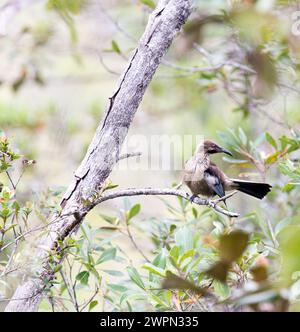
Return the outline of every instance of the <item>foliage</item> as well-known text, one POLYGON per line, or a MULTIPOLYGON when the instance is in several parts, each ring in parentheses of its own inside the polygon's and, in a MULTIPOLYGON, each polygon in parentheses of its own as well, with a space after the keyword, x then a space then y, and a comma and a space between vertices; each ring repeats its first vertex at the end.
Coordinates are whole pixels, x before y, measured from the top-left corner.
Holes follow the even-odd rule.
MULTIPOLYGON (((55 279, 46 281, 46 296, 39 310, 67 311, 300 311, 300 253, 299 202, 300 197, 299 58, 299 37, 292 32, 290 17, 295 8, 293 2, 279 1, 217 1, 209 2, 198 0, 195 12, 165 58, 143 101, 143 113, 135 125, 137 131, 153 134, 151 125, 164 134, 171 128, 181 134, 200 134, 215 139, 235 155, 231 158, 224 157, 222 165, 228 174, 243 178, 270 182, 274 187, 264 202, 239 196, 228 199, 227 204, 240 212, 241 218, 230 219, 207 208, 196 206, 181 198, 156 199, 152 205, 125 199, 123 207, 103 206, 90 213, 76 234, 60 242, 58 251, 50 253, 50 265, 55 279)), ((95 10, 90 1, 49 0, 34 19, 19 21, 11 35, 18 43, 1 39, 5 65, 0 78, 1 87, 0 124, 7 134, 0 132, 0 301, 10 299, 16 284, 35 269, 36 259, 32 254, 32 245, 44 235, 50 216, 61 211, 59 203, 71 173, 83 156, 101 115, 110 81, 128 59, 145 25, 145 15, 154 10, 158 1, 144 0, 133 2, 116 1, 109 14, 101 6, 95 10), (103 42, 94 34, 95 26, 102 34, 103 42), (70 103, 71 115, 63 108, 70 103), (105 73, 97 71, 102 63, 105 73), (38 160, 37 168, 32 156, 38 160)), ((132 177, 121 172, 120 185, 141 181, 151 186, 154 176, 132 177)), ((102 190, 112 190, 117 186, 110 183, 102 190)), ((165 175, 156 175, 160 182, 165 183, 165 175)), ((179 174, 174 174, 174 180, 179 181, 179 174)))
POLYGON ((36 162, 32 160, 23 159, 21 165, 21 172, 17 180, 13 180, 12 175, 12 171, 14 164, 22 157, 11 148, 8 138, 1 131, 0 136, 0 174, 2 173, 6 181, 0 184, 0 253, 1 261, 0 265, 1 271, 0 276, 1 286, 6 287, 7 285, 5 281, 8 275, 14 271, 14 267, 12 266, 14 256, 18 248, 18 244, 25 240, 24 234, 28 231, 29 222, 32 212, 31 204, 27 201, 24 205, 18 200, 16 196, 18 185, 25 170, 36 162))

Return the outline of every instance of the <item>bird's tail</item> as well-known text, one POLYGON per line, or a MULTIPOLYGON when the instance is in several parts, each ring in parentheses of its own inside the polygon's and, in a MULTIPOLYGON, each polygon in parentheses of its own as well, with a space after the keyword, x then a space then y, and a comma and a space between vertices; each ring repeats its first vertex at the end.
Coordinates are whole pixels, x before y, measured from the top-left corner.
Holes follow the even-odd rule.
POLYGON ((272 187, 272 186, 266 183, 260 183, 248 181, 238 180, 233 179, 234 186, 237 190, 260 199, 264 198, 270 191, 272 187))

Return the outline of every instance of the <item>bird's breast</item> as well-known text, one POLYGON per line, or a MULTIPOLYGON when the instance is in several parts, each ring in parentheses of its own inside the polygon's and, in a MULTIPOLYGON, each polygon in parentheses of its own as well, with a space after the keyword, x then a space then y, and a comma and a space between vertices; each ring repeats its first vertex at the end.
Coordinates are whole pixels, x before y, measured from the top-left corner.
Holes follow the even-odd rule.
POLYGON ((186 182, 186 184, 190 189, 193 194, 196 195, 208 196, 209 197, 214 195, 214 193, 212 189, 207 183, 204 178, 198 181, 190 181, 186 182))
POLYGON ((183 180, 188 187, 194 195, 198 195, 211 196, 213 193, 209 187, 205 179, 204 175, 206 170, 208 166, 209 161, 205 158, 199 158, 199 156, 195 156, 188 160, 185 166, 183 180))

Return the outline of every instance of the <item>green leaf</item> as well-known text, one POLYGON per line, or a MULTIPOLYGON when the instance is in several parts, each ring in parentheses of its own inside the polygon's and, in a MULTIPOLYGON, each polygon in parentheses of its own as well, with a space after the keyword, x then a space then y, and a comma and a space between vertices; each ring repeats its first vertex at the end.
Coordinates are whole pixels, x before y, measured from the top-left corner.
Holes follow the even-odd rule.
POLYGON ((115 249, 117 248, 113 247, 111 248, 110 248, 104 251, 101 255, 99 259, 97 260, 96 265, 103 263, 109 260, 115 259, 117 250, 115 249))
POLYGON ((128 216, 128 220, 132 219, 135 216, 140 212, 141 206, 140 204, 135 204, 130 210, 128 216))
POLYGON ((142 266, 142 268, 143 268, 147 270, 151 273, 157 275, 161 277, 165 277, 165 271, 162 269, 158 267, 151 264, 152 263, 147 263, 142 266))
POLYGON ((106 188, 105 186, 105 191, 108 190, 116 188, 120 185, 116 184, 109 184, 106 188))
POLYGON ((120 234, 112 234, 114 235, 104 238, 105 239, 100 238, 96 239, 100 242, 99 243, 95 248, 95 250, 99 250, 103 248, 102 247, 106 244, 109 243, 114 239, 120 236, 120 234))
POLYGON ((239 137, 243 145, 246 146, 247 144, 247 142, 248 140, 246 135, 242 128, 240 126, 239 131, 239 137))
POLYGON ((181 256, 179 260, 179 264, 180 264, 185 260, 188 258, 189 258, 193 257, 195 252, 194 249, 189 249, 191 250, 188 250, 181 256))
POLYGON ((141 300, 145 301, 148 300, 148 295, 147 298, 144 294, 138 293, 135 292, 137 291, 130 291, 132 290, 124 292, 120 298, 120 303, 121 305, 124 301, 128 301, 130 300, 132 301, 141 300))
POLYGON ((277 291, 275 290, 265 290, 267 291, 258 292, 247 294, 239 299, 237 303, 240 305, 247 305, 255 303, 270 302, 274 301, 279 295, 277 291))
POLYGON ((238 259, 242 254, 246 248, 248 244, 249 237, 248 234, 243 231, 239 230, 234 230, 236 231, 232 231, 230 234, 222 235, 220 238, 220 246, 219 244, 220 255, 221 259, 227 262, 232 262, 238 259))
POLYGON ((154 266, 159 267, 163 269, 166 267, 166 260, 168 255, 168 251, 164 248, 162 248, 160 253, 155 257, 152 263, 154 266))
POLYGON ((123 293, 127 291, 128 290, 127 287, 121 285, 115 284, 108 284, 107 286, 114 291, 123 293))
POLYGON ((279 140, 280 140, 281 144, 281 149, 283 150, 288 146, 289 146, 288 151, 290 153, 300 148, 300 141, 298 137, 298 139, 294 139, 284 135, 282 136, 281 136, 279 140))
POLYGON ((296 215, 294 216, 285 218, 276 224, 275 229, 274 227, 274 232, 276 236, 283 230, 288 226, 298 221, 300 217, 300 215, 296 215))
POLYGON ((234 112, 238 112, 243 113, 241 114, 245 117, 249 114, 249 110, 245 107, 236 107, 231 110, 234 112))
POLYGON ((111 224, 116 224, 116 220, 119 219, 115 217, 102 214, 99 214, 101 217, 102 218, 107 222, 111 224))
POLYGON ((97 306, 98 302, 99 301, 96 300, 92 301, 89 305, 89 311, 90 311, 95 307, 97 306))
POLYGON ((62 269, 62 264, 58 264, 58 266, 57 264, 53 270, 53 273, 56 273, 62 269))
POLYGON ((181 251, 184 252, 188 250, 193 249, 193 232, 186 226, 184 226, 176 231, 175 236, 175 240, 176 244, 180 247, 181 251))
POLYGON ((267 142, 271 145, 276 149, 277 149, 277 144, 275 140, 271 135, 270 133, 266 132, 265 135, 267 142))
POLYGON ((291 160, 287 159, 279 164, 279 171, 283 174, 288 176, 292 179, 294 184, 296 184, 300 182, 300 167, 293 163, 291 160))
POLYGON ((290 226, 281 231, 280 234, 279 239, 282 256, 282 275, 285 285, 289 286, 292 282, 292 276, 295 272, 300 271, 300 230, 299 226, 290 226))
POLYGON ((198 217, 198 212, 196 208, 194 207, 192 207, 192 212, 195 219, 198 217))
POLYGON ((151 9, 155 9, 156 5, 154 1, 152 0, 140 0, 141 3, 151 8, 151 9))
POLYGON ((129 266, 128 268, 127 266, 127 271, 131 280, 139 287, 144 290, 145 290, 145 286, 137 270, 133 267, 129 266))
POLYGON ((88 225, 85 223, 83 223, 80 228, 81 228, 81 230, 85 238, 90 242, 92 242, 92 233, 90 228, 89 225, 88 225))
POLYGON ((281 152, 279 151, 275 151, 277 152, 273 153, 268 156, 267 157, 264 161, 266 164, 272 164, 276 162, 281 155, 281 152))
POLYGON ((89 276, 90 275, 88 271, 83 271, 79 273, 78 273, 76 277, 76 281, 77 279, 81 284, 86 285, 88 284, 89 276))
POLYGON ((19 225, 17 224, 13 224, 11 225, 3 231, 5 232, 5 233, 17 226, 19 225))
POLYGON ((230 293, 230 287, 225 283, 221 282, 217 280, 214 280, 213 285, 214 290, 217 296, 221 297, 223 300, 229 297, 230 293))
POLYGON ((0 213, 3 218, 7 218, 10 214, 11 216, 12 211, 8 210, 10 209, 6 207, 3 207, 1 213, 0 213))
POLYGON ((111 41, 112 50, 118 54, 121 54, 121 51, 116 41, 114 40, 111 41))
POLYGON ((130 312, 134 311, 132 309, 131 303, 130 305, 129 301, 126 301, 126 303, 128 307, 128 311, 130 312))
POLYGON ((170 309, 170 305, 169 305, 163 301, 160 297, 152 293, 153 294, 150 294, 151 299, 165 309, 170 309))
POLYGON ((288 192, 287 193, 291 191, 291 190, 295 188, 295 184, 293 183, 287 183, 280 189, 284 192, 288 192))
POLYGON ((124 275, 121 271, 113 270, 104 270, 102 271, 108 274, 113 276, 122 277, 124 275))
POLYGON ((68 11, 74 14, 79 14, 80 10, 85 6, 87 1, 85 0, 48 0, 47 4, 47 8, 51 10, 68 11))

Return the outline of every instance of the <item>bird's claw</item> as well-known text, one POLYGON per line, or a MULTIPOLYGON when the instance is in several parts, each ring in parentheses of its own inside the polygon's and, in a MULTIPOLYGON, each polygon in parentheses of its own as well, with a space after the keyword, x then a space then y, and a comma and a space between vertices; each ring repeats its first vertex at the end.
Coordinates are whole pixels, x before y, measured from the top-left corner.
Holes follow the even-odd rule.
POLYGON ((191 199, 189 199, 191 203, 194 203, 194 199, 199 196, 196 195, 194 194, 189 198, 191 199))

